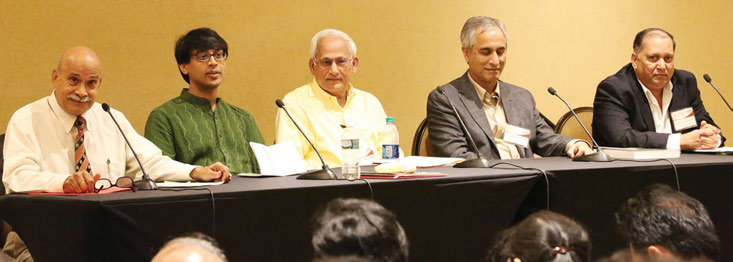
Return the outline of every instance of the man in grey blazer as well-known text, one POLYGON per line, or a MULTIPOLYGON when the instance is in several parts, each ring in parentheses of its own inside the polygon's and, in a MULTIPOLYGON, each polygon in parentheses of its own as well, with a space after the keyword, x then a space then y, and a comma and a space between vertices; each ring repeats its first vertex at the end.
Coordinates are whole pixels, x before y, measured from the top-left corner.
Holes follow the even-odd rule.
POLYGON ((449 104, 448 99, 452 102, 482 154, 487 158, 502 159, 531 158, 534 153, 544 156, 566 155, 573 158, 593 152, 588 143, 582 140, 575 140, 555 133, 541 117, 535 106, 534 98, 529 91, 514 85, 498 81, 506 60, 507 41, 505 28, 502 22, 490 17, 478 16, 467 19, 461 32, 462 51, 469 67, 464 75, 432 91, 428 97, 427 116, 430 142, 438 156, 472 159, 477 157, 449 104))

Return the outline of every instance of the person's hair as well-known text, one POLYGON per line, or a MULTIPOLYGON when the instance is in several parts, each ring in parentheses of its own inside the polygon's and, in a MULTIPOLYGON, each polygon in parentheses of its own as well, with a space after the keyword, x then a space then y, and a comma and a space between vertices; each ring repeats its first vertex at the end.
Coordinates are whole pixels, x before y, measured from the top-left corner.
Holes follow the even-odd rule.
POLYGON ((324 29, 314 35, 311 41, 310 57, 314 59, 317 53, 318 43, 321 39, 330 36, 336 36, 341 38, 347 42, 349 53, 352 58, 356 57, 357 52, 357 48, 352 38, 345 33, 341 31, 334 29, 324 29))
MULTIPOLYGON (((207 27, 202 27, 190 31, 186 34, 181 36, 176 42, 175 47, 175 57, 178 65, 187 64, 191 61, 193 52, 205 52, 210 49, 217 50, 222 50, 228 57, 228 44, 223 38, 219 36, 217 32, 207 27)), ((180 74, 187 83, 190 83, 189 76, 180 71, 180 74)))
POLYGON ((394 214, 379 204, 370 200, 337 198, 333 200, 317 211, 313 219, 314 227, 312 242, 314 250, 315 259, 323 259, 343 257, 355 257, 373 261, 408 261, 408 241, 404 231, 394 214))
POLYGON ((202 233, 195 232, 193 233, 187 234, 173 239, 169 241, 161 248, 159 252, 167 248, 168 247, 180 245, 196 246, 201 248, 213 254, 223 262, 227 262, 227 259, 222 249, 218 245, 217 241, 211 237, 207 235, 202 233))
POLYGON ((491 17, 485 16, 475 16, 468 19, 465 23, 461 31, 460 36, 462 47, 471 50, 475 42, 475 33, 478 29, 480 34, 481 33, 491 28, 499 28, 503 33, 505 38, 508 46, 508 36, 504 24, 499 20, 491 17))
POLYGON ((638 55, 641 51, 643 47, 643 41, 645 37, 650 36, 660 36, 664 37, 664 34, 671 39, 673 43, 673 50, 677 49, 676 48, 676 43, 673 36, 668 32, 662 29, 658 28, 647 28, 637 33, 634 39, 633 44, 633 52, 638 55))
POLYGON ((666 185, 656 184, 646 188, 633 197, 627 200, 615 214, 618 228, 629 244, 636 250, 643 251, 638 253, 645 254, 648 247, 654 245, 660 245, 686 259, 698 258, 702 256, 712 259, 717 260, 720 252, 719 241, 715 228, 704 206, 697 200, 683 193, 672 189, 666 185))
POLYGON ((588 234, 580 223, 563 215, 550 211, 540 211, 531 215, 518 224, 502 232, 489 250, 486 260, 492 262, 505 262, 509 259, 518 258, 522 261, 541 262, 567 262, 590 261, 591 246, 588 234))

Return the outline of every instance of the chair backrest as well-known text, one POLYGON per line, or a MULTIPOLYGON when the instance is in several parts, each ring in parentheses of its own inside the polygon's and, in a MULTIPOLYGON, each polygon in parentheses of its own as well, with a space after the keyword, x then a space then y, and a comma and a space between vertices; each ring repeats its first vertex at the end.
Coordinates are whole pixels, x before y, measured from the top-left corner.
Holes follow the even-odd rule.
POLYGON ((428 137, 427 119, 423 119, 423 120, 418 127, 415 134, 414 139, 413 137, 412 154, 414 156, 431 156, 433 152, 432 145, 429 140, 428 137))
MULTIPOLYGON (((568 111, 558 121, 555 130, 556 133, 564 135, 572 138, 581 139, 591 142, 591 138, 586 134, 578 122, 574 118, 572 112, 568 111)), ((591 124, 593 117, 593 107, 578 107, 573 110, 578 116, 590 133, 592 134, 592 129, 591 124)))

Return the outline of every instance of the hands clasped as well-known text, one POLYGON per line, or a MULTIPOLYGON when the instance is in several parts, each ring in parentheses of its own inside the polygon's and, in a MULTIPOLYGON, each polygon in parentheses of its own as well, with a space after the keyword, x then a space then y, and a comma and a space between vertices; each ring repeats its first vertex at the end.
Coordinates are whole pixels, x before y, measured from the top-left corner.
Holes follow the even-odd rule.
POLYGON ((714 149, 718 147, 720 143, 720 129, 713 125, 709 124, 705 121, 702 121, 699 129, 697 129, 687 133, 681 135, 680 142, 680 148, 684 150, 710 149, 714 149))

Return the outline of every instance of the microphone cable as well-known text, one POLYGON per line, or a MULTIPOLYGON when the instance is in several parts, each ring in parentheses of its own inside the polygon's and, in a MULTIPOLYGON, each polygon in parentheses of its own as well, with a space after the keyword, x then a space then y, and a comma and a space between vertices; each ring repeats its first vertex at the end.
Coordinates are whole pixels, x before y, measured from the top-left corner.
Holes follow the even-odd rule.
POLYGON ((537 171, 541 173, 545 179, 546 183, 546 205, 545 209, 550 211, 550 190, 549 179, 547 174, 544 170, 536 168, 530 167, 524 167, 514 164, 506 162, 497 162, 488 167, 490 168, 494 168, 495 166, 502 165, 502 164, 512 166, 520 169, 537 171))
POLYGON ((369 188, 370 196, 372 200, 376 201, 374 195, 373 189, 371 185, 367 180, 363 178, 358 178, 360 179, 348 180, 351 182, 361 180, 359 181, 364 181, 368 187, 369 188))
POLYGON ((206 187, 192 188, 160 188, 159 186, 158 190, 163 191, 171 191, 175 192, 188 191, 190 190, 195 191, 208 191, 211 200, 212 214, 211 218, 212 220, 211 236, 215 238, 216 222, 216 213, 215 198, 213 193, 210 189, 206 187))
POLYGON ((665 161, 667 162, 671 165, 674 172, 676 182, 677 190, 681 192, 680 182, 677 168, 676 166, 671 160, 667 159, 657 159, 641 160, 621 159, 612 159, 611 161, 617 161, 638 162, 648 162, 646 163, 653 162, 665 161))

